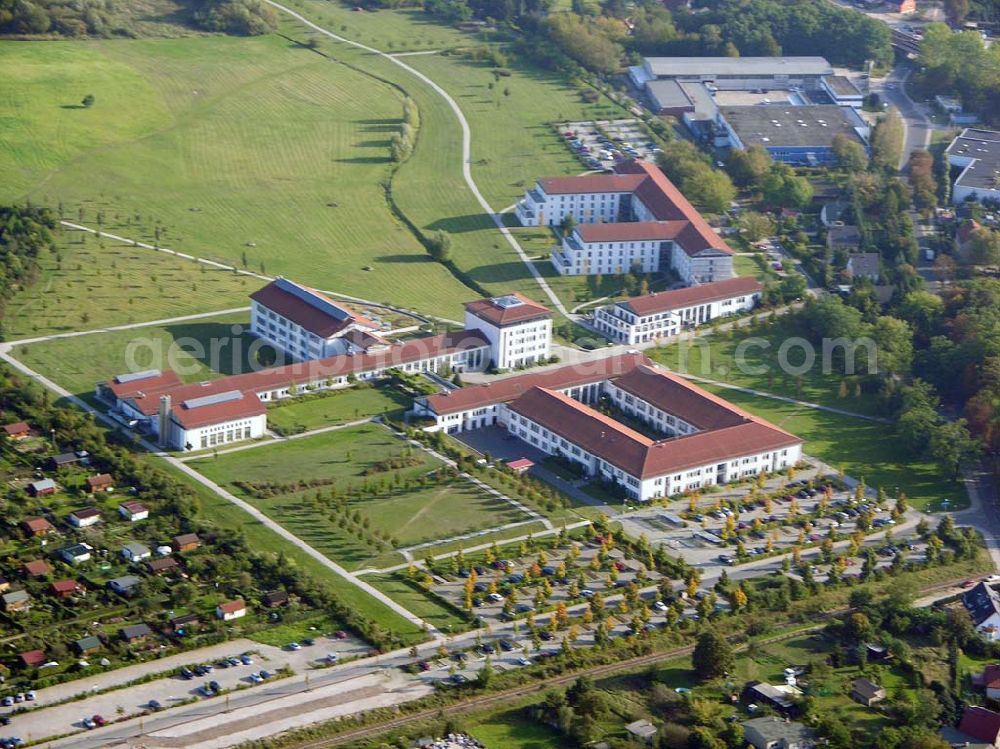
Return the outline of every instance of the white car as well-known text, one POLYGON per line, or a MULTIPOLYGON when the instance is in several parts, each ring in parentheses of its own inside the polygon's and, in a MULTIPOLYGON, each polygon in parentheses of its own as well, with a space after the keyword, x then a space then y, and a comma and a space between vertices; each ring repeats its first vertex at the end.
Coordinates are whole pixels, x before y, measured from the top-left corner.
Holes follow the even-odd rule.
POLYGON ((526 666, 531 665, 531 661, 529 658, 521 656, 517 661, 518 665, 522 666, 526 666))
POLYGON ((489 594, 488 597, 489 600, 494 603, 499 603, 504 601, 504 597, 500 594, 495 592, 489 594))
POLYGON ((664 612, 668 610, 667 605, 661 600, 657 600, 653 605, 654 609, 660 612, 664 612))
POLYGON ((297 642, 292 642, 287 645, 287 649, 291 651, 297 651, 301 650, 301 645, 297 642))
POLYGON ((338 660, 338 654, 333 652, 326 653, 325 660, 331 663, 336 663, 338 660))

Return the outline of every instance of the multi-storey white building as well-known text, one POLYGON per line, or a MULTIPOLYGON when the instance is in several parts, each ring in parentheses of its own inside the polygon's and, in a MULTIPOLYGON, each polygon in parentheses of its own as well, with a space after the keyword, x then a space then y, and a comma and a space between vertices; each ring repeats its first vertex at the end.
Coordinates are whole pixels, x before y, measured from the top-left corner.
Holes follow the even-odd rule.
POLYGON ((732 277, 732 251, 657 167, 641 161, 624 161, 616 165, 617 174, 541 179, 514 208, 522 224, 530 226, 558 226, 570 215, 578 224, 551 256, 557 271, 564 275, 595 275, 599 273, 623 273, 635 268, 645 273, 671 269, 686 283, 707 283, 732 277))
POLYGON ((385 341, 374 333, 380 328, 378 324, 359 315, 314 290, 281 277, 277 279, 251 295, 251 332, 284 352, 294 360, 303 361, 328 357, 344 353, 364 351, 371 345, 385 345, 385 341))
POLYGON ((493 366, 498 369, 508 369, 542 362, 549 359, 552 323, 550 310, 519 293, 515 293, 507 296, 477 300, 466 304, 465 313, 465 325, 467 329, 480 331, 490 341, 490 350, 493 366))
POLYGON ((752 310, 759 301, 763 290, 762 284, 752 277, 737 277, 722 281, 633 298, 595 310, 593 324, 599 332, 614 341, 629 344, 645 343, 678 334, 682 329, 695 327, 715 319, 752 310))
POLYGON ((435 422, 428 429, 453 433, 497 424, 544 454, 556 455, 579 464, 588 475, 620 485, 628 496, 644 501, 793 466, 801 457, 801 440, 654 365, 642 355, 632 354, 532 375, 526 375, 418 399, 414 412, 435 422), (608 413, 616 410, 647 425, 656 439, 629 427, 608 413))

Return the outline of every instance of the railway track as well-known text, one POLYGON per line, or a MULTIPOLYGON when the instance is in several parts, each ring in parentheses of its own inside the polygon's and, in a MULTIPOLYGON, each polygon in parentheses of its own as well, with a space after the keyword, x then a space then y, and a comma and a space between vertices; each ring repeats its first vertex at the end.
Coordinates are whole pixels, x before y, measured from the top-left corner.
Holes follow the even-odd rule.
MULTIPOLYGON (((598 678, 690 654, 694 648, 693 644, 669 650, 651 653, 612 663, 577 670, 549 678, 540 683, 535 683, 469 699, 449 705, 430 708, 371 725, 348 730, 333 736, 306 741, 294 745, 294 749, 326 749, 365 739, 379 736, 410 724, 430 719, 453 716, 507 703, 543 690, 568 684, 583 676, 598 678)), ((759 645, 766 645, 801 636, 822 629, 829 620, 848 612, 849 607, 817 616, 817 624, 755 641, 759 645)), ((960 585, 966 578, 958 578, 924 587, 919 591, 922 596, 960 585)))

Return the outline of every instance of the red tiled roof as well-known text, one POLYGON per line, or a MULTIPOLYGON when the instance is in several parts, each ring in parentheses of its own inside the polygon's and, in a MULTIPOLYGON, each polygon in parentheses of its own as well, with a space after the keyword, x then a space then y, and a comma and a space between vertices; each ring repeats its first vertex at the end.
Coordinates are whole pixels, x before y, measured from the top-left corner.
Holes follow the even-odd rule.
POLYGON ((518 470, 531 468, 534 464, 534 462, 526 458, 520 458, 506 463, 507 467, 513 470, 518 470))
POLYGON ((237 599, 239 600, 223 602, 218 607, 221 613, 226 614, 236 613, 237 612, 246 609, 245 601, 237 599))
POLYGON ((33 650, 20 653, 20 658, 26 666, 32 667, 40 665, 46 662, 47 658, 43 650, 33 650))
POLYGON ((36 518, 29 518, 22 521, 22 525, 30 531, 34 533, 45 531, 50 531, 54 529, 51 523, 47 519, 35 517, 36 518))
POLYGON ((134 406, 148 417, 157 414, 160 395, 170 395, 176 405, 186 399, 240 390, 245 393, 256 393, 297 383, 305 383, 327 378, 392 368, 423 359, 486 346, 489 342, 479 331, 461 331, 394 344, 385 349, 357 355, 344 355, 286 365, 194 384, 146 392, 131 399, 134 406))
POLYGON ((1000 714, 982 707, 968 705, 963 713, 961 721, 958 727, 959 732, 990 744, 995 744, 1000 733, 1000 714))
POLYGON ((614 385, 703 430, 727 427, 741 423, 753 417, 720 398, 692 385, 681 377, 666 370, 650 366, 640 366, 612 380, 614 385))
POLYGON ((50 571, 50 566, 45 560, 37 559, 26 562, 22 565, 22 567, 25 573, 33 577, 37 577, 45 575, 50 571))
POLYGON ((50 588, 53 593, 68 593, 76 591, 82 587, 76 580, 67 579, 51 582, 50 588))
POLYGON ((106 473, 86 478, 86 479, 89 488, 98 488, 113 485, 113 479, 111 475, 106 473))
POLYGON ((148 508, 141 502, 134 500, 130 500, 119 504, 119 506, 123 508, 131 514, 136 514, 142 512, 148 512, 148 508))
POLYGON ((119 382, 117 377, 104 384, 115 396, 119 400, 123 400, 141 393, 181 384, 181 378, 172 370, 167 370, 146 378, 124 382, 119 382))
POLYGON ((70 514, 79 519, 85 519, 97 516, 101 516, 98 509, 92 507, 88 507, 72 511, 70 514))
POLYGON ((4 431, 8 436, 16 436, 30 431, 30 427, 27 423, 22 421, 22 422, 13 423, 2 426, 4 431))
POLYGON ((284 279, 277 279, 252 294, 250 298, 321 338, 330 338, 351 325, 357 325, 377 330, 378 325, 313 289, 284 279), (342 319, 281 288, 282 283, 297 287, 307 294, 314 297, 321 303, 331 305, 343 313, 342 319))
POLYGON ((569 435, 575 444, 626 472, 641 479, 662 475, 739 456, 767 451, 800 443, 797 438, 761 420, 746 420, 733 425, 680 437, 655 441, 609 417, 563 394, 541 388, 535 388, 511 403, 508 407, 555 433, 569 435))
POLYGON ((576 226, 575 230, 582 242, 610 242, 664 240, 674 240, 688 224, 684 221, 653 221, 651 222, 625 222, 580 224, 576 226))
POLYGON ((240 393, 240 397, 216 403, 192 407, 187 399, 172 403, 171 419, 185 429, 191 429, 213 424, 217 424, 259 416, 266 413, 266 407, 255 393, 240 393))
POLYGON ((981 679, 983 686, 990 688, 1000 688, 1000 664, 990 664, 984 670, 981 679))
POLYGON ((658 221, 687 221, 689 225, 683 229, 677 238, 677 242, 687 254, 694 255, 706 249, 715 249, 730 255, 732 251, 727 245, 712 229, 700 214, 673 183, 663 173, 658 167, 646 162, 634 160, 628 160, 617 163, 614 169, 621 174, 642 175, 646 177, 638 186, 635 192, 637 198, 645 205, 658 221))
POLYGON ((764 286, 753 277, 743 276, 686 288, 656 293, 627 300, 619 304, 640 317, 686 307, 761 292, 764 286))
POLYGON ((494 299, 489 298, 477 300, 465 304, 466 311, 497 326, 501 326, 525 322, 530 320, 551 317, 552 313, 549 309, 518 292, 506 296, 494 299), (521 303, 510 306, 502 306, 497 300, 512 298, 521 303))
POLYGON ((642 175, 630 174, 597 174, 579 176, 543 178, 538 180, 538 184, 547 195, 564 194, 616 193, 630 193, 635 191, 643 180, 642 175))
POLYGON ((562 389, 606 380, 635 368, 640 364, 647 364, 651 362, 645 355, 636 353, 615 356, 579 363, 537 373, 508 377, 483 384, 464 387, 454 391, 428 396, 422 400, 436 413, 442 415, 511 401, 534 387, 562 389))

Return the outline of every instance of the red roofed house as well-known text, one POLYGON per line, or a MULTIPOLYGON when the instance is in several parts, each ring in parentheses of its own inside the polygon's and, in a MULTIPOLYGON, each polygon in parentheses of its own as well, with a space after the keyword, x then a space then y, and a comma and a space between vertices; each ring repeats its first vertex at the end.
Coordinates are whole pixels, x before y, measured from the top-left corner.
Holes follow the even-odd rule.
POLYGON ((514 293, 507 296, 476 300, 465 305, 465 328, 478 330, 489 340, 492 365, 498 369, 509 369, 548 361, 551 340, 552 314, 547 308, 520 293, 514 293))
POLYGON ((106 473, 86 478, 87 492, 93 493, 101 491, 112 491, 114 487, 113 477, 109 474, 106 473))
POLYGON ((70 524, 78 528, 93 526, 101 521, 100 511, 93 507, 87 507, 71 512, 68 517, 70 524))
POLYGON ((416 399, 414 412, 435 422, 425 430, 456 432, 497 424, 542 452, 578 463, 587 475, 620 485, 628 496, 642 500, 676 495, 688 490, 726 483, 763 472, 774 472, 799 462, 802 440, 655 365, 642 354, 631 354, 510 378, 416 399), (654 439, 591 407, 604 397, 627 417, 641 421, 662 437, 654 439))
POLYGON ((193 533, 186 533, 175 536, 173 542, 174 551, 182 552, 195 550, 201 546, 201 541, 197 534, 193 533))
POLYGON ((643 274, 672 269, 688 284, 713 282, 733 277, 732 251, 669 179, 654 165, 639 160, 627 160, 615 165, 615 174, 549 178, 540 178, 515 207, 515 213, 524 226, 560 226, 568 215, 578 223, 573 231, 564 236, 560 248, 552 253, 552 263, 561 275, 621 274, 636 269, 643 274))
POLYGON ((386 345, 382 338, 367 339, 356 336, 346 337, 353 333, 373 333, 379 330, 379 325, 315 290, 279 277, 251 295, 251 332, 275 346, 296 361, 314 360, 347 353, 364 352, 366 344, 386 345))
POLYGON ((85 592, 84 586, 75 580, 67 579, 54 581, 48 589, 51 594, 60 598, 69 598, 77 594, 81 594, 85 592))
POLYGON ((18 422, 9 424, 3 426, 3 430, 7 438, 12 441, 19 441, 30 437, 30 426, 25 422, 18 422))
POLYGON ((47 657, 43 650, 32 650, 21 653, 19 658, 24 667, 35 668, 42 665, 47 661, 47 657))
POLYGON ((506 463, 507 467, 516 473, 524 473, 534 466, 534 462, 526 458, 515 459, 506 463))
POLYGON ((695 327, 714 319, 752 310, 759 302, 764 286, 753 277, 736 277, 726 280, 636 297, 597 309, 594 314, 594 327, 611 340, 628 344, 643 343, 678 334, 682 329, 695 327))
POLYGON ((962 734, 973 739, 1000 747, 1000 713, 995 712, 979 706, 967 706, 963 713, 962 718, 957 730, 962 734))
POLYGON ((1000 664, 993 664, 986 666, 981 676, 973 678, 974 682, 981 685, 984 689, 987 698, 996 700, 1000 699, 1000 664))
POLYGON ((35 578, 40 578, 44 577, 50 573, 51 569, 50 565, 45 560, 37 559, 25 562, 22 566, 22 572, 26 577, 35 578))
POLYGON ((44 518, 37 517, 24 519, 20 524, 23 530, 31 536, 37 537, 47 535, 55 531, 55 529, 49 521, 44 518))
POLYGON ((225 621, 230 621, 245 616, 247 612, 246 606, 243 600, 238 599, 231 601, 223 602, 216 607, 216 617, 225 621))
POLYGON ((137 522, 149 518, 149 511, 147 507, 140 502, 134 500, 130 500, 121 503, 118 508, 119 513, 123 518, 132 522, 137 522))

